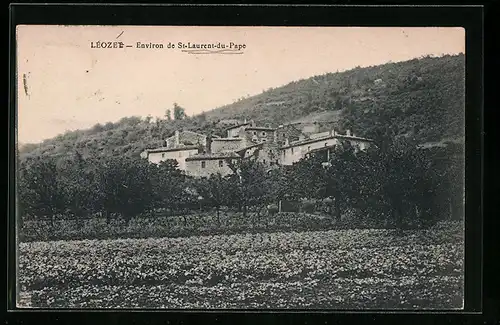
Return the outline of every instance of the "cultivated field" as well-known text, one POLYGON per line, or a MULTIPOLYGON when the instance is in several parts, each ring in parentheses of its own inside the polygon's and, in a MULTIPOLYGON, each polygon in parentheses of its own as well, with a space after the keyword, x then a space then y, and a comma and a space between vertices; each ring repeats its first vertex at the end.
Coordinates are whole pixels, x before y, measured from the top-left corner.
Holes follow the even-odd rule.
POLYGON ((179 238, 94 240, 20 243, 19 254, 20 307, 119 308, 275 308, 325 309, 386 308, 462 308, 463 286, 463 224, 438 224, 430 230, 399 231, 395 230, 340 230, 205 236, 179 238))

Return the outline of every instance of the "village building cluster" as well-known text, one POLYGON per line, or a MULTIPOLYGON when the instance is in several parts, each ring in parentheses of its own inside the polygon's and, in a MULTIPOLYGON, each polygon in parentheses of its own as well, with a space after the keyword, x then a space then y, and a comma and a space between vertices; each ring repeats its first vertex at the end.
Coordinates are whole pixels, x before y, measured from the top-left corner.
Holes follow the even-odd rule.
POLYGON ((226 137, 210 136, 190 131, 176 131, 175 134, 165 140, 165 146, 160 148, 148 149, 142 152, 141 157, 152 163, 159 163, 170 158, 178 162, 178 167, 189 175, 197 177, 207 177, 215 173, 226 175, 232 172, 229 164, 243 158, 253 157, 267 167, 272 168, 282 165, 291 165, 312 153, 319 153, 324 155, 324 160, 328 161, 331 150, 338 144, 340 139, 346 140, 360 150, 365 150, 371 144, 372 140, 356 136, 348 130, 345 134, 340 134, 333 130, 318 133, 318 128, 313 125, 304 125, 298 128, 295 124, 281 125, 275 128, 268 126, 257 126, 254 121, 245 121, 226 128, 226 137))

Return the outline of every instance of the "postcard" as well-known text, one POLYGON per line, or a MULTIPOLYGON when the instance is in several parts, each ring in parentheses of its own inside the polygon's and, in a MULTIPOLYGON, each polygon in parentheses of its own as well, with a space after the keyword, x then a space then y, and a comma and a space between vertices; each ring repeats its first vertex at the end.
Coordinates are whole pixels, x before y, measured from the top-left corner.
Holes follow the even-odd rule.
POLYGON ((343 27, 139 26, 17 25, 17 49, 17 308, 66 309, 287 310, 463 310, 464 302, 465 29, 452 27, 343 27))

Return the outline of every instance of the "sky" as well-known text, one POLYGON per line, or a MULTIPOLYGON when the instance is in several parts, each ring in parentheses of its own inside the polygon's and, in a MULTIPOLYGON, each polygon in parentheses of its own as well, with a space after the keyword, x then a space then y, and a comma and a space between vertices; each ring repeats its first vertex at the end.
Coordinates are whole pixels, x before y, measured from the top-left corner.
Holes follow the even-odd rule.
POLYGON ((164 116, 166 110, 172 107, 174 102, 185 108, 189 116, 231 103, 243 96, 255 95, 271 87, 278 87, 293 81, 330 72, 342 71, 354 68, 407 60, 420 56, 465 53, 465 32, 463 28, 327 27, 262 27, 150 26, 50 26, 22 25, 17 27, 17 65, 18 143, 37 143, 70 130, 89 128, 97 123, 114 122, 125 116, 164 116), (236 52, 203 54, 183 51, 177 46, 181 43, 237 44, 246 46, 236 52), (95 48, 97 42, 123 42, 125 48, 95 48), (137 48, 137 42, 163 44, 164 48, 137 48), (166 48, 170 42, 175 48, 166 48))

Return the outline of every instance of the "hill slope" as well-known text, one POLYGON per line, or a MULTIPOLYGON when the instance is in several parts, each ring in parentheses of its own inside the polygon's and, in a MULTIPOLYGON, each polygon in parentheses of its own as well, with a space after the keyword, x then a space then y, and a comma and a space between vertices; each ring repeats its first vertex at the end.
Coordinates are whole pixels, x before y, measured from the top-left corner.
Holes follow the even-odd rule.
POLYGON ((394 136, 409 136, 420 142, 427 142, 464 137, 465 81, 465 56, 461 54, 452 56, 428 57, 364 68, 358 67, 341 73, 331 73, 291 82, 285 85, 213 110, 203 114, 181 120, 161 120, 153 121, 149 118, 127 117, 116 123, 98 124, 87 130, 71 131, 37 145, 25 144, 20 150, 21 158, 40 155, 65 155, 77 150, 85 156, 114 155, 138 155, 143 149, 162 145, 162 141, 177 129, 183 129, 223 135, 224 124, 220 120, 252 118, 258 123, 275 125, 292 122, 311 121, 326 123, 327 127, 333 126, 341 130, 348 128, 360 136, 374 137, 382 133, 394 136))

